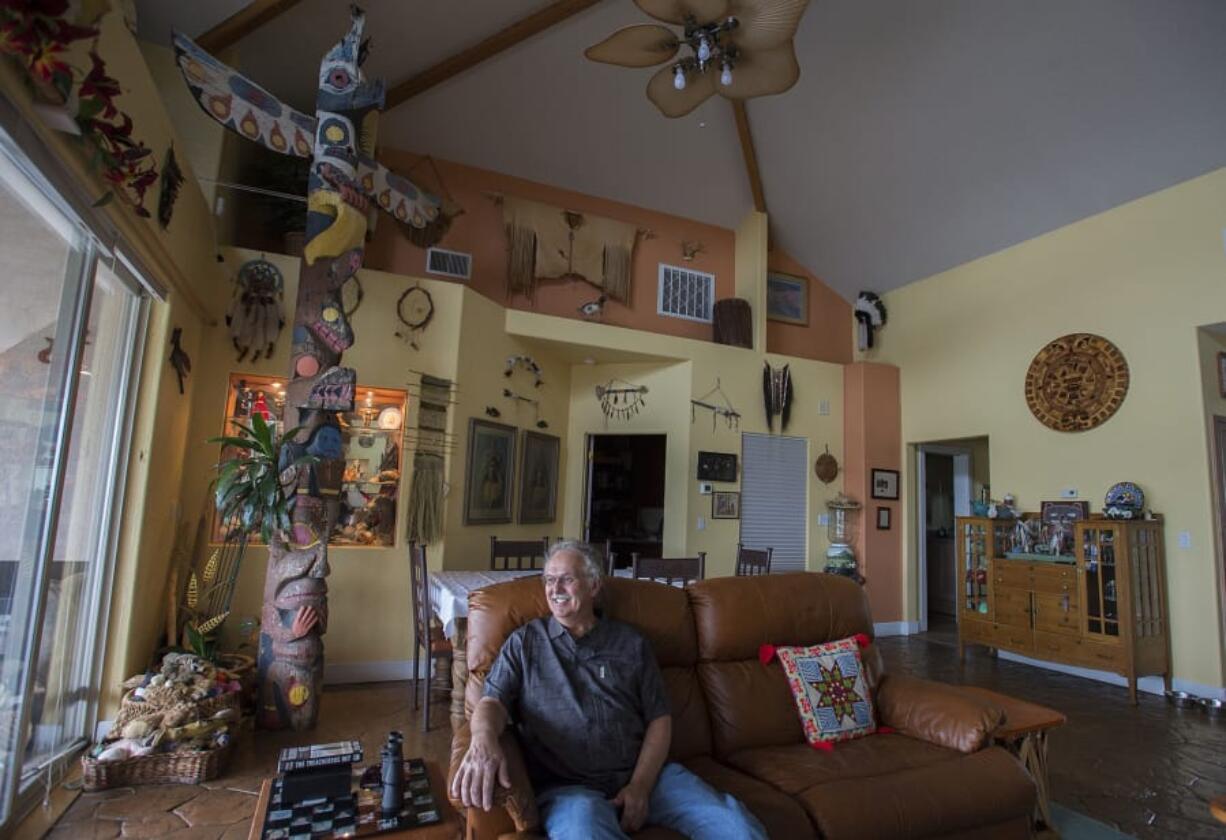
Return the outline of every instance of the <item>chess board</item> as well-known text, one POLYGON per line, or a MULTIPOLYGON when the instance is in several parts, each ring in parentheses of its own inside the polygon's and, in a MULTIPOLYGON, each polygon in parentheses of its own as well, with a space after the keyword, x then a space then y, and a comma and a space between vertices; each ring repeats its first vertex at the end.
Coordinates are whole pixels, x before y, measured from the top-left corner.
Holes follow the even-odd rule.
POLYGON ((281 776, 273 780, 267 810, 263 816, 262 840, 330 840, 334 838, 367 837, 390 831, 409 829, 438 823, 442 819, 440 809, 431 789, 424 762, 420 759, 405 759, 404 764, 403 806, 398 814, 386 817, 380 814, 379 766, 368 767, 357 790, 344 797, 311 799, 291 805, 283 803, 281 776))

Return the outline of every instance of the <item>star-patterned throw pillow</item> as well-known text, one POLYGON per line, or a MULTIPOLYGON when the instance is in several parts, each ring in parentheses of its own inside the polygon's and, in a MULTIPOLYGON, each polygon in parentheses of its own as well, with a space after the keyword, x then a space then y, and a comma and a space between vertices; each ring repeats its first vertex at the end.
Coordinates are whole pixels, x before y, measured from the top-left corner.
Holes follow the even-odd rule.
POLYGON ((806 738, 812 747, 830 750, 835 742, 865 736, 877 730, 868 682, 863 670, 860 648, 868 643, 867 637, 856 636, 824 644, 806 647, 779 647, 774 650, 782 665, 799 712, 806 738))

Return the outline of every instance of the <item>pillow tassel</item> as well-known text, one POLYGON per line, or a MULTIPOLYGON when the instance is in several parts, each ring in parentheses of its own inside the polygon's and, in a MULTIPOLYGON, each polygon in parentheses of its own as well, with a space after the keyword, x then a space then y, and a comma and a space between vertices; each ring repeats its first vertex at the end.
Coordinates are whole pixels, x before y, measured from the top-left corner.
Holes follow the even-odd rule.
POLYGON ((759 647, 758 658, 763 666, 769 665, 776 658, 776 646, 769 644, 764 644, 759 647))
POLYGON ((871 643, 871 641, 867 635, 863 633, 857 633, 852 637, 860 649, 866 649, 871 643))
POLYGON ((823 741, 810 742, 810 745, 813 749, 824 752, 833 752, 835 748, 835 744, 833 742, 823 741))

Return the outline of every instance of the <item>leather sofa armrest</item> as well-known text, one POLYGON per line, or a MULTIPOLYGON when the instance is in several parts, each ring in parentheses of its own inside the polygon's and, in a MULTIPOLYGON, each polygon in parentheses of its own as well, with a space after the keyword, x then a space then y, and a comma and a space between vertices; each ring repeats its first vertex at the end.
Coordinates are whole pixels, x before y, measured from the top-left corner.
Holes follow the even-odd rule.
POLYGON ((901 675, 887 675, 880 681, 875 699, 879 722, 905 735, 966 753, 976 752, 987 744, 991 735, 1004 721, 1004 711, 989 700, 961 690, 958 686, 901 675))
POLYGON ((510 731, 504 731, 499 740, 506 756, 511 785, 508 789, 495 784, 494 806, 489 812, 479 808, 467 808, 450 794, 451 783, 469 747, 472 735, 467 721, 453 734, 450 764, 447 776, 448 797, 455 808, 464 813, 469 827, 467 837, 492 840, 505 834, 536 831, 540 824, 535 798, 518 741, 510 731))

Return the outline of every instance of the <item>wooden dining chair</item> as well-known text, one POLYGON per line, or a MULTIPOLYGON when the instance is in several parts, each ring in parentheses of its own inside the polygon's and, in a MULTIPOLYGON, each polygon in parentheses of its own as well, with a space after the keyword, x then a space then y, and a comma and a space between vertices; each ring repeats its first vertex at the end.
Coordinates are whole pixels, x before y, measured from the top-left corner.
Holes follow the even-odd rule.
POLYGON ((769 574, 773 550, 772 546, 764 549, 748 549, 742 543, 738 543, 735 572, 735 576, 748 576, 769 574))
POLYGON ((500 540, 496 537, 490 536, 490 570, 522 570, 543 569, 545 559, 549 546, 548 535, 538 540, 500 540))
POLYGON ((637 552, 632 552, 631 577, 638 579, 646 579, 659 581, 672 585, 676 582, 688 583, 704 579, 705 571, 705 552, 699 552, 696 557, 676 558, 640 558, 637 552))
POLYGON ((410 578, 413 608, 413 631, 414 637, 412 686, 414 711, 419 707, 419 671, 423 661, 426 669, 423 684, 423 733, 429 730, 431 692, 440 692, 450 699, 451 693, 451 662, 453 651, 451 643, 444 638, 434 638, 433 613, 430 603, 427 560, 425 546, 411 542, 409 547, 410 557, 410 578))

